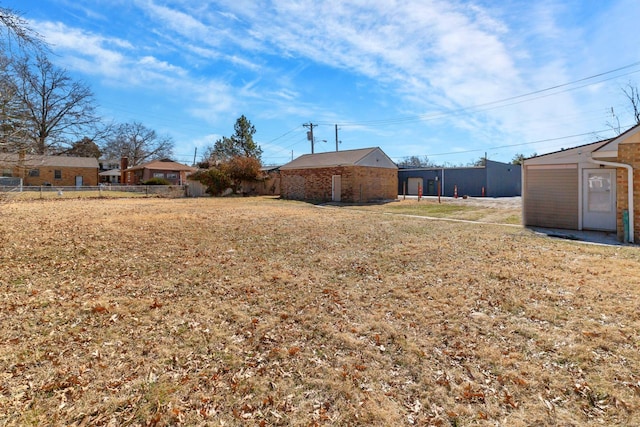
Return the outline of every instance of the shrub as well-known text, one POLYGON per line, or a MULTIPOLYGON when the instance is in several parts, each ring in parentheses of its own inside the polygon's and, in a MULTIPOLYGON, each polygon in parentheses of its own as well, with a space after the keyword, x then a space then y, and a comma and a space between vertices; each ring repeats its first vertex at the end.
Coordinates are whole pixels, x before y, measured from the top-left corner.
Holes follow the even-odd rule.
POLYGON ((243 180, 250 181, 259 179, 261 175, 261 166, 260 161, 252 157, 236 156, 225 162, 222 162, 215 166, 205 171, 199 171, 192 175, 190 179, 198 181, 207 187, 207 193, 214 195, 221 195, 227 188, 232 188, 233 192, 237 192, 240 185, 243 180))
POLYGON ((155 177, 141 183, 144 185, 171 185, 171 182, 163 178, 157 177, 155 177))
POLYGON ((243 180, 247 180, 249 181, 258 179, 260 177, 261 167, 260 161, 252 157, 237 156, 232 158, 227 162, 220 165, 220 169, 226 173, 230 179, 238 183, 243 180))
POLYGON ((191 179, 201 182, 203 185, 207 186, 206 192, 212 195, 220 195, 225 190, 231 186, 231 180, 226 173, 216 168, 212 168, 205 171, 199 171, 192 175, 191 179))

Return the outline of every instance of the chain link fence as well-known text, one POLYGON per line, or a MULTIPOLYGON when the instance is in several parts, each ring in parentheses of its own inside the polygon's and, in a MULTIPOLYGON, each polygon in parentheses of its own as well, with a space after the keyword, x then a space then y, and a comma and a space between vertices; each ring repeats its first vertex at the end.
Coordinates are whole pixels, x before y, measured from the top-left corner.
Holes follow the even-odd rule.
POLYGON ((99 197, 111 198, 122 197, 157 197, 176 198, 185 197, 187 193, 187 186, 183 185, 129 185, 105 184, 97 186, 24 186, 19 178, 10 178, 18 181, 10 181, 6 179, 0 179, 0 195, 20 199, 30 199, 39 198, 43 199, 64 198, 99 197))

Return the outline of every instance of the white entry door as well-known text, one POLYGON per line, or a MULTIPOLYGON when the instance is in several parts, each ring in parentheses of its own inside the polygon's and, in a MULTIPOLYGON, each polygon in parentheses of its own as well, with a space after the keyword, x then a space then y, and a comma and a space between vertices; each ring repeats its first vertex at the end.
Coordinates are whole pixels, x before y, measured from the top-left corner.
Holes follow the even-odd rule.
POLYGON ((341 201, 341 175, 333 175, 332 178, 332 201, 339 202, 341 201))
POLYGON ((612 231, 616 230, 616 169, 583 169, 583 228, 595 230, 612 231))
POLYGON ((81 187, 83 184, 83 176, 77 176, 76 175, 75 180, 76 187, 81 187))

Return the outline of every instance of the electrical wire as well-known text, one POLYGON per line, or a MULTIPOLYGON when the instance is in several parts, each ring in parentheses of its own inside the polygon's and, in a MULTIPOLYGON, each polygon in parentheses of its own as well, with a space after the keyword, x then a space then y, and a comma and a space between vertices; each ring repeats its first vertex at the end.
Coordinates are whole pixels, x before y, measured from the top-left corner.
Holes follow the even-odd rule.
MULTIPOLYGON (((634 70, 629 72, 586 84, 551 93, 545 93, 554 90, 590 80, 614 73, 640 65, 639 61, 615 69, 603 72, 569 82, 515 96, 454 110, 420 115, 364 121, 358 121, 337 123, 340 126, 383 126, 418 121, 428 121, 469 112, 478 112, 515 105, 579 89, 640 72, 640 70, 634 70), (533 95, 544 94, 541 96, 532 97, 533 95)), ((336 123, 323 122, 316 123, 324 126, 329 125, 334 126, 336 123)))
MULTIPOLYGON (((477 152, 484 152, 497 149, 518 147, 519 146, 533 145, 548 142, 553 142, 562 140, 566 140, 578 137, 593 135, 598 133, 612 131, 610 129, 596 131, 583 133, 559 137, 526 142, 522 143, 510 144, 483 148, 458 151, 437 153, 425 154, 420 156, 433 157, 447 155, 452 155, 465 154, 477 152)), ((392 157, 396 159, 404 159, 404 157, 392 157)), ((623 128, 629 128, 634 125, 628 125, 623 128)))

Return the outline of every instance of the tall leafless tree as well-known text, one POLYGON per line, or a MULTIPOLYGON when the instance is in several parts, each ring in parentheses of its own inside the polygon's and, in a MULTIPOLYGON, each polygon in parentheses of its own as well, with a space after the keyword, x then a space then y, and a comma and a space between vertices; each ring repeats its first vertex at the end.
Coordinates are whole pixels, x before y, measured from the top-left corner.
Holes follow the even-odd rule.
POLYGON ((623 92, 629 101, 635 121, 635 124, 640 124, 640 93, 637 86, 629 82, 626 87, 622 89, 623 92))
MULTIPOLYGON (((634 118, 634 125, 640 124, 640 93, 637 86, 631 82, 628 82, 626 87, 621 88, 621 90, 629 102, 629 106, 634 118)), ((622 132, 622 128, 619 115, 615 111, 612 106, 609 113, 612 119, 608 121, 605 124, 619 136, 622 132)))
POLYGON ((16 151, 25 147, 26 135, 26 117, 24 107, 19 96, 19 87, 14 65, 18 59, 33 53, 44 53, 47 49, 46 44, 40 35, 29 27, 27 21, 22 18, 19 13, 11 9, 0 7, 0 151, 16 151))
POLYGON ((26 115, 19 95, 19 91, 9 58, 0 55, 0 151, 5 152, 9 151, 14 152, 24 147, 26 139, 26 115))
POLYGON ((34 50, 40 52, 46 50, 46 44, 41 36, 37 32, 30 28, 27 21, 21 17, 19 13, 12 9, 8 8, 0 7, 0 48, 4 56, 9 56, 10 51, 15 47, 19 50, 34 50))
POLYGON ((42 54, 38 54, 35 58, 35 63, 25 59, 18 64, 17 71, 19 82, 20 97, 26 111, 29 138, 35 152, 39 154, 56 153, 84 136, 86 129, 99 123, 99 118, 95 113, 95 107, 93 94, 90 88, 85 84, 72 80, 66 71, 55 66, 42 54))
POLYGON ((155 131, 146 127, 142 124, 137 122, 122 124, 116 127, 112 138, 101 147, 103 158, 118 159, 122 157, 127 157, 129 166, 135 166, 148 161, 157 159, 170 158, 173 153, 173 142, 171 138, 167 136, 158 136, 155 131))

